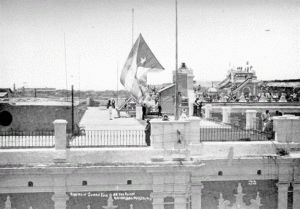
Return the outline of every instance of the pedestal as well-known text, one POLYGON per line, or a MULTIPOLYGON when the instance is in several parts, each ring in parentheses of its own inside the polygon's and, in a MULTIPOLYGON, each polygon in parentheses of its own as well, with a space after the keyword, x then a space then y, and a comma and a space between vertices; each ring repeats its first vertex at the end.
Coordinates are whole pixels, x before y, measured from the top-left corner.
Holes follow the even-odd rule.
POLYGON ((230 123, 230 115, 231 107, 222 107, 222 122, 225 123, 230 123))
POLYGON ((255 110, 246 110, 246 130, 249 130, 257 128, 255 127, 256 123, 255 125, 256 115, 257 111, 255 110))
POLYGON ((205 118, 211 118, 212 106, 211 104, 206 104, 205 107, 205 118))

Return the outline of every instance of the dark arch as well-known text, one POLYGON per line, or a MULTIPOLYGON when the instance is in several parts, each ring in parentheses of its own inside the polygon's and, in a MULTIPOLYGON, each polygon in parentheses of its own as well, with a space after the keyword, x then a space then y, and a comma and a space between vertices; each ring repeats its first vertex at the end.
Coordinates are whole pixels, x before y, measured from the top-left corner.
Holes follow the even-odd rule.
POLYGON ((0 114, 0 125, 5 126, 9 126, 12 122, 13 118, 10 112, 6 111, 1 111, 0 114))

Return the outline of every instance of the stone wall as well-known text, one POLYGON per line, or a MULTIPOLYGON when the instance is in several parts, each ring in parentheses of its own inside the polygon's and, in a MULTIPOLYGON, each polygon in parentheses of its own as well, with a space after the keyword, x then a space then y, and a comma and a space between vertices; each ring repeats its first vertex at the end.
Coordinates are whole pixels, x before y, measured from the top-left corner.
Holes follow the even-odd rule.
POLYGON ((240 181, 213 181, 207 182, 209 181, 202 182, 204 187, 202 190, 202 209, 208 209, 217 208, 219 202, 220 197, 220 193, 222 193, 222 199, 230 201, 230 205, 236 203, 235 195, 239 192, 237 191, 238 183, 241 183, 242 189, 242 193, 245 194, 243 198, 245 204, 249 206, 251 204, 250 200, 256 198, 258 192, 261 199, 261 205, 260 209, 278 209, 277 204, 278 196, 277 187, 276 185, 277 181, 273 180, 251 180, 249 181, 244 180, 240 181))
MULTIPOLYGON (((1 111, 8 111, 12 116, 12 123, 8 126, 0 126, 0 131, 12 130, 17 131, 27 131, 50 130, 54 130, 53 121, 57 119, 64 119, 68 121, 67 130, 71 130, 72 128, 71 124, 72 118, 71 119, 72 111, 71 105, 67 106, 67 105, 58 106, 50 105, 11 105, 7 103, 3 103, 1 106, 1 111)), ((79 120, 78 108, 75 105, 74 110, 74 122, 78 124, 79 120)))
POLYGON ((54 203, 51 199, 54 193, 50 192, 43 192, 39 193, 4 193, 0 194, 0 208, 5 208, 5 202, 8 203, 10 200, 11 204, 11 208, 22 209, 29 209, 30 207, 34 208, 45 209, 54 209, 54 203), (9 201, 7 199, 9 195, 9 201))

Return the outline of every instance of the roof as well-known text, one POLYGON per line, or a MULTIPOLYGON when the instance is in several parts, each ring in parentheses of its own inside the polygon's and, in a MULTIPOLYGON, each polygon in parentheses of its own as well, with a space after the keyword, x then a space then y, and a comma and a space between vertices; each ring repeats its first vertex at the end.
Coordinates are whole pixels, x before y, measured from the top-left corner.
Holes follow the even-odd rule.
POLYGON ((277 80, 263 81, 263 83, 262 84, 267 86, 280 87, 291 87, 295 88, 300 87, 300 79, 290 79, 288 80, 277 80))
POLYGON ((216 88, 212 87, 208 89, 208 92, 213 93, 214 93, 218 92, 216 88))
POLYGON ((12 93, 12 90, 9 88, 0 88, 0 92, 8 92, 12 93))
POLYGON ((166 90, 167 89, 168 89, 172 87, 176 85, 175 84, 171 84, 171 85, 165 87, 159 90, 158 93, 162 93, 161 92, 166 90))
POLYGON ((0 97, 5 97, 8 93, 9 92, 0 92, 0 97))

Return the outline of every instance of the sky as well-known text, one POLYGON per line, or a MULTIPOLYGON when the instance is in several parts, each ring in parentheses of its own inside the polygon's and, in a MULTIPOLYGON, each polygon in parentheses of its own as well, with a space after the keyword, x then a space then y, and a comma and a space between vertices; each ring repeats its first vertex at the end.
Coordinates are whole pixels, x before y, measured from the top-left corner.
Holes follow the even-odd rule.
MULTIPOLYGON (((119 78, 132 46, 132 40, 136 40, 140 32, 155 56, 165 69, 163 72, 148 74, 148 84, 157 84, 172 82, 172 73, 175 69, 175 0, 20 0, 0 0, 0 87, 7 87, 12 88, 15 82, 17 89, 23 86, 32 88, 41 87, 50 87, 61 89, 74 85, 74 89, 89 90, 109 90, 124 89, 119 78)), ((248 61, 255 71, 259 80, 286 79, 300 79, 300 1, 282 0, 225 0, 178 0, 178 66, 184 61, 188 67, 193 69, 195 80, 209 80, 220 81, 226 78, 230 62, 236 66, 243 65, 248 61)))

